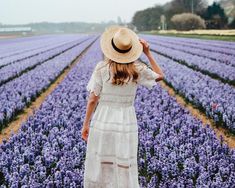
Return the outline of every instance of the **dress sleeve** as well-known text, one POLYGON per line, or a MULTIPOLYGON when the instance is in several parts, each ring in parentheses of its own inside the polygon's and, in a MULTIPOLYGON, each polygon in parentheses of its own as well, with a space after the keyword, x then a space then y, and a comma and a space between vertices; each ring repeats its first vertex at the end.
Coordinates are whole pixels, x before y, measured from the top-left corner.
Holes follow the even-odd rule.
POLYGON ((155 85, 157 85, 157 83, 156 79, 160 77, 160 75, 155 72, 150 68, 146 65, 144 63, 141 67, 140 73, 140 77, 139 84, 144 86, 148 88, 149 89, 153 89, 151 88, 155 85))
POLYGON ((97 63, 96 67, 94 69, 89 81, 88 82, 86 89, 91 93, 94 92, 95 95, 98 96, 99 96, 102 89, 103 81, 102 83, 101 71, 99 69, 99 63, 97 63))

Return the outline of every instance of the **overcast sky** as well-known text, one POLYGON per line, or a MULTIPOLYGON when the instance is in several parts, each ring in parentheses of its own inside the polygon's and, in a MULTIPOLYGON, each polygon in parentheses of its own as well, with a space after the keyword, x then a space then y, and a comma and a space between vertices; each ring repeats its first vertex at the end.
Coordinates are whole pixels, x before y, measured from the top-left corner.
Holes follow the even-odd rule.
MULTIPOLYGON (((47 21, 50 22, 68 22, 73 21, 96 22, 106 21, 112 20, 117 21, 117 17, 120 16, 122 20, 127 22, 131 21, 132 17, 137 10, 141 10, 155 5, 156 4, 162 4, 171 0, 0 0, 0 23, 5 24, 25 24, 35 22, 47 21)), ((210 3, 214 0, 208 0, 210 3)))

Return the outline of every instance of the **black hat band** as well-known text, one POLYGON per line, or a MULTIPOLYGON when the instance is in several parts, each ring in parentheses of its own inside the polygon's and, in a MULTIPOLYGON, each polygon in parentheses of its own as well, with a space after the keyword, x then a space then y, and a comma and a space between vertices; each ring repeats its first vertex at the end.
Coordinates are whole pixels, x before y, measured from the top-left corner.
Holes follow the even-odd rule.
POLYGON ((111 41, 113 47, 117 52, 122 53, 126 53, 130 51, 132 47, 132 46, 128 49, 124 50, 120 49, 114 44, 113 39, 113 37, 111 41))

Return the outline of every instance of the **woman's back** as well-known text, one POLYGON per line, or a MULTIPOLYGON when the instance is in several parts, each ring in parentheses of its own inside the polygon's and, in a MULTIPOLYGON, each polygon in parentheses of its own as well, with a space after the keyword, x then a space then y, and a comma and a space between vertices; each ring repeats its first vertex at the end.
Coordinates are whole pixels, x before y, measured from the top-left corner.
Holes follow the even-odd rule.
POLYGON ((98 62, 93 73, 93 77, 88 84, 87 88, 90 92, 92 89, 92 87, 95 88, 95 93, 96 95, 100 95, 99 104, 107 104, 105 105, 124 107, 129 106, 133 106, 135 98, 137 86, 139 85, 143 85, 147 87, 148 88, 150 88, 158 82, 154 81, 159 77, 159 75, 153 71, 144 64, 138 61, 134 62, 137 72, 139 76, 137 82, 138 83, 133 82, 130 78, 130 80, 128 83, 121 85, 113 85, 111 82, 112 79, 108 79, 113 76, 108 64, 107 61, 103 60, 103 61, 98 62))

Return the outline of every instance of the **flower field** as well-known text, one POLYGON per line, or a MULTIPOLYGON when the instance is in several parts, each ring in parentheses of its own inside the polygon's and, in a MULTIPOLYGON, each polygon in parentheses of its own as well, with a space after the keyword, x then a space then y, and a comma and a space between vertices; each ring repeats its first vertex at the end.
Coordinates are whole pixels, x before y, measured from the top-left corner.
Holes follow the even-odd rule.
POLYGON ((3 70, 6 74, 2 73, 3 79, 5 75, 9 76, 14 74, 17 75, 17 71, 26 71, 26 73, 9 82, 8 82, 0 87, 0 106, 3 106, 0 110, 0 130, 19 112, 42 92, 64 69, 94 40, 93 36, 91 38, 85 41, 81 42, 80 39, 76 41, 77 45, 71 47, 71 44, 67 45, 67 44, 62 47, 58 49, 57 48, 53 49, 53 53, 57 53, 57 56, 53 58, 48 58, 48 53, 46 52, 42 54, 43 58, 39 57, 40 61, 34 55, 35 61, 31 61, 31 56, 29 59, 28 57, 29 61, 25 60, 11 64, 0 69, 0 73, 3 70), (33 66, 36 64, 37 66, 31 71, 27 71, 27 66, 33 66), (19 64, 17 65, 13 68, 11 67, 15 64, 19 64), (10 67, 8 71, 4 70, 10 67))
MULTIPOLYGON (((228 56, 222 52, 212 52, 219 54, 217 56, 228 58, 224 62, 217 60, 212 61, 210 57, 204 57, 205 55, 199 53, 193 54, 196 50, 200 51, 200 46, 194 50, 189 47, 194 40, 195 40, 198 46, 198 40, 190 39, 187 40, 187 46, 180 45, 181 39, 176 38, 169 42, 169 38, 160 37, 145 36, 146 40, 150 41, 153 53, 156 59, 165 72, 165 80, 179 93, 185 97, 187 101, 189 101, 203 111, 219 125, 223 126, 231 130, 231 132, 235 133, 235 91, 234 87, 235 77, 235 69, 234 65, 235 57, 235 51, 228 56), (222 75, 226 75, 224 78, 224 82, 220 79, 222 75), (158 41, 158 37, 160 41, 166 40, 165 42, 154 42, 156 40, 158 41), (174 41, 178 41, 178 45, 174 45, 174 41), (209 69, 215 71, 210 73, 209 69), (169 47, 162 47, 162 45, 167 46, 169 47), (218 75, 213 73, 218 72, 218 75), (178 48, 175 50, 172 48, 178 48)), ((215 45, 209 43, 201 42, 201 48, 204 48, 206 44, 210 50, 214 50, 215 45)), ((231 43, 220 42, 223 48, 231 49, 235 48, 231 43)), ((142 55, 142 60, 146 62, 146 57, 142 55)), ((181 42, 185 45, 186 38, 181 42)), ((207 51, 207 54, 211 54, 211 51, 207 51)))
MULTIPOLYGON (((22 124, 17 134, 12 135, 9 140, 4 140, 0 145, 0 188, 36 187, 82 187, 86 146, 86 142, 81 137, 81 129, 85 114, 88 93, 86 89, 86 85, 97 62, 103 59, 98 36, 94 35, 69 35, 65 36, 41 36, 24 39, 10 39, 9 43, 0 41, 0 107, 0 128, 4 129, 13 119, 39 95, 83 52, 83 55, 62 81, 28 120, 22 124), (22 48, 23 44, 28 48, 22 48)), ((201 121, 190 114, 188 110, 182 106, 159 84, 150 90, 142 86, 138 87, 135 103, 139 133, 138 162, 140 186, 144 188, 199 187, 230 188, 235 186, 235 150, 224 143, 223 138, 218 138, 213 130, 208 126, 204 127, 201 121)), ((235 132, 235 115, 234 59, 228 57, 235 56, 235 45, 227 42, 210 42, 177 38, 157 37, 142 35, 149 42, 154 55, 165 74, 165 81, 187 100, 205 112, 207 116, 213 118, 218 125, 225 127, 231 132, 235 132), (200 52, 208 45, 208 52, 219 53, 214 59, 200 52)), ((139 60, 146 61, 144 54, 139 60)))

